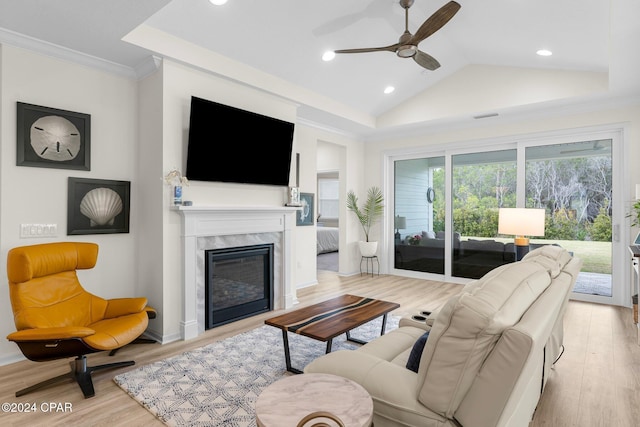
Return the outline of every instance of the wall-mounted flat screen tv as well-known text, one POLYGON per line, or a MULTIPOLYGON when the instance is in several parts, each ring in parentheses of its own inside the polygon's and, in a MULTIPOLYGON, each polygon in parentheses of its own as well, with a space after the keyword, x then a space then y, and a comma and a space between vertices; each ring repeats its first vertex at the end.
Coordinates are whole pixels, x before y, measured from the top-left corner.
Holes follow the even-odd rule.
POLYGON ((288 186, 291 166, 294 124, 289 122, 236 108, 196 97, 192 97, 188 138, 188 148, 186 174, 188 179, 198 181, 207 181, 284 186, 288 186))

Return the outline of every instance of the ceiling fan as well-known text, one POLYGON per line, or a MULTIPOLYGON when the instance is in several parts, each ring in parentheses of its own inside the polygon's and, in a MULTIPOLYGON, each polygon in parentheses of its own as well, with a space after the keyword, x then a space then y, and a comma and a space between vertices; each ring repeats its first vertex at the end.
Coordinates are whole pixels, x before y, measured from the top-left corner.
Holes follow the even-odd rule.
POLYGON ((458 11, 461 7, 456 1, 450 1, 438 10, 432 15, 420 26, 415 35, 411 34, 408 29, 408 10, 414 4, 414 0, 400 0, 399 3, 405 10, 405 31, 400 37, 398 43, 382 47, 350 49, 345 49, 333 51, 337 54, 348 53, 361 53, 381 51, 386 51, 395 52, 400 58, 413 58, 415 62, 426 69, 433 71, 440 67, 440 63, 432 56, 418 49, 418 44, 444 26, 458 11))

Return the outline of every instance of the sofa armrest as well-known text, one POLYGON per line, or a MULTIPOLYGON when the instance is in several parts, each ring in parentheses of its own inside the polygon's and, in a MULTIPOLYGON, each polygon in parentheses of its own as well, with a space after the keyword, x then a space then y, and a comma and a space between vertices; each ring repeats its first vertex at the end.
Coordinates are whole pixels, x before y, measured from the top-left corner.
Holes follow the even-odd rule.
POLYGON ((433 310, 429 316, 427 316, 426 323, 427 326, 432 327, 437 316, 440 310, 441 309, 433 310))
POLYGON ((376 419, 398 420, 404 425, 433 425, 445 423, 446 419, 428 409, 417 400, 419 375, 404 367, 358 350, 343 350, 327 354, 318 358, 304 368, 304 373, 325 373, 337 375, 353 380, 364 387, 371 396, 374 402, 374 423, 377 424, 376 419))
POLYGON ((304 368, 304 373, 328 373, 348 378, 360 384, 365 380, 371 370, 378 364, 384 362, 384 360, 369 354, 357 351, 349 350, 340 350, 322 356, 314 360, 304 368))
POLYGON ((144 311, 147 304, 147 299, 143 297, 139 297, 137 298, 125 298, 111 299, 107 300, 107 305, 104 318, 114 318, 130 314, 138 313, 144 311))
POLYGON ((421 317, 417 315, 412 316, 406 317, 401 318, 399 322, 399 327, 403 327, 410 326, 422 329, 422 330, 427 331, 431 329, 431 326, 427 325, 426 321, 428 320, 426 316, 421 317))

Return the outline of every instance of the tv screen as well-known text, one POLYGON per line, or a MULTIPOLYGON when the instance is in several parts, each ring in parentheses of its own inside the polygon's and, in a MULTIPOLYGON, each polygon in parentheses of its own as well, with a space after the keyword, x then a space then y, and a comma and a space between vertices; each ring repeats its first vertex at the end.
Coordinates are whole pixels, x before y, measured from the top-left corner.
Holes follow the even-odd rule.
POLYGON ((273 185, 280 186, 288 186, 292 154, 294 124, 289 122, 236 108, 196 97, 192 97, 188 141, 186 176, 191 180, 273 185))

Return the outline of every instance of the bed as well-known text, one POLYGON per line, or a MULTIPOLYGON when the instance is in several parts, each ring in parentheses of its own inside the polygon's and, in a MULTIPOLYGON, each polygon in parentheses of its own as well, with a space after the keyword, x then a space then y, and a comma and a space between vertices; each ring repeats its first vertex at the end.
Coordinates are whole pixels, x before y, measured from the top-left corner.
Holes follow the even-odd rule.
POLYGON ((328 227, 319 226, 317 229, 317 254, 332 252, 335 252, 339 250, 339 229, 336 227, 328 227))

